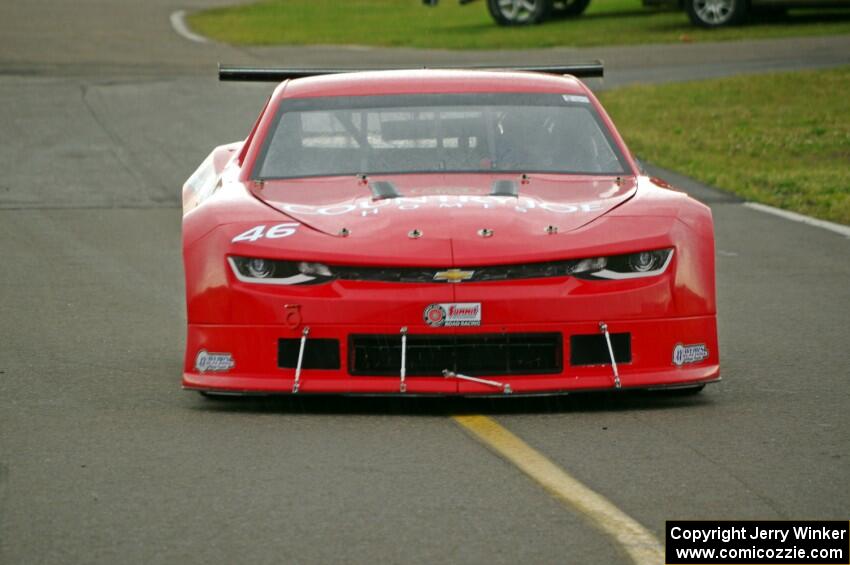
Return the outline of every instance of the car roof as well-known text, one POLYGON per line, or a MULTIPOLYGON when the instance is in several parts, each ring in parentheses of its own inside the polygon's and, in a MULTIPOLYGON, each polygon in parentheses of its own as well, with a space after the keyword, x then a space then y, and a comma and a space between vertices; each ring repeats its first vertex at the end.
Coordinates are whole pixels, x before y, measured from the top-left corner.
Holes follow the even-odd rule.
POLYGON ((500 92, 525 93, 587 94, 586 88, 576 77, 516 71, 415 69, 341 73, 295 79, 281 84, 274 95, 279 98, 306 98, 310 97, 457 93, 496 93, 500 92))

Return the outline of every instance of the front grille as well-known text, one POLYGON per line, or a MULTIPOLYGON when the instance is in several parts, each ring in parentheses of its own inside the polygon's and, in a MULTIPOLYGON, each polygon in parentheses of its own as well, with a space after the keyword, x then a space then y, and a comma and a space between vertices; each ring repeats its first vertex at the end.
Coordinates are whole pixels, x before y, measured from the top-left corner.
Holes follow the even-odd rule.
MULTIPOLYGON (((562 372, 562 337, 560 333, 512 334, 448 335, 407 335, 406 368, 407 374, 413 376, 440 376, 445 369, 473 376, 524 374, 550 374, 562 372)), ((399 334, 389 335, 362 334, 349 336, 349 371, 351 375, 394 376, 399 374, 401 363, 401 338, 399 334)))
POLYGON ((452 269, 442 269, 422 267, 405 268, 401 267, 361 267, 332 265, 331 268, 334 278, 346 280, 412 283, 457 282, 444 277, 435 279, 436 274, 451 270, 455 270, 470 273, 462 282, 474 282, 497 281, 570 276, 580 259, 537 263, 506 265, 498 265, 452 269))
MULTIPOLYGON (((604 334, 587 334, 585 335, 574 335, 570 337, 570 364, 574 366, 581 366, 611 364, 610 355, 604 334)), ((612 333, 610 336, 614 357, 617 363, 626 363, 631 362, 631 333, 612 333)))

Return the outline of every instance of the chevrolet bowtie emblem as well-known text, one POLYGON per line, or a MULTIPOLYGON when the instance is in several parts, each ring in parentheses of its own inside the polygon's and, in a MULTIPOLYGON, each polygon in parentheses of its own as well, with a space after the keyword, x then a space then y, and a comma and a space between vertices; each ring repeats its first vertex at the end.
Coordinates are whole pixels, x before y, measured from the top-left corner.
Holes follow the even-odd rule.
POLYGON ((436 281, 445 281, 455 283, 471 279, 475 271, 465 271, 458 269, 448 269, 450 270, 436 272, 433 278, 436 281))

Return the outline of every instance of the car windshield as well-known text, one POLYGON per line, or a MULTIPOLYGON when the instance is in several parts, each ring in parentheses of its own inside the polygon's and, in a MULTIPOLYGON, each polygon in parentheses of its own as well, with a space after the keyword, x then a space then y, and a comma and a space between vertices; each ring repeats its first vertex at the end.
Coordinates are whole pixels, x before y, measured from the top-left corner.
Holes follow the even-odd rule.
POLYGON ((535 172, 609 175, 622 174, 627 170, 623 156, 597 112, 586 96, 576 95, 477 94, 443 95, 338 97, 285 100, 266 139, 253 174, 255 179, 274 179, 336 175, 441 172, 535 172))

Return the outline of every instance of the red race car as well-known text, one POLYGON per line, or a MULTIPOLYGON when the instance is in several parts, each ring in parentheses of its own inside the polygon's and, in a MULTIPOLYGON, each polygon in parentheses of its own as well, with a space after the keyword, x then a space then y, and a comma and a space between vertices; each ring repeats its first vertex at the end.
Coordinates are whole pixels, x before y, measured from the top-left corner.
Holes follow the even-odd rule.
POLYGON ((578 77, 600 75, 601 64, 550 68, 361 71, 356 72, 221 67, 222 80, 266 80, 280 82, 245 141, 217 147, 183 186, 183 238, 188 324, 183 386, 206 394, 293 393, 445 395, 546 394, 595 389, 674 388, 696 391, 719 378, 712 216, 708 207, 642 173, 602 106, 578 77))

